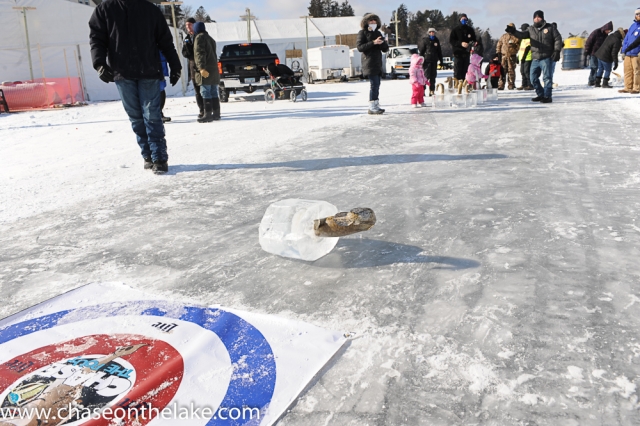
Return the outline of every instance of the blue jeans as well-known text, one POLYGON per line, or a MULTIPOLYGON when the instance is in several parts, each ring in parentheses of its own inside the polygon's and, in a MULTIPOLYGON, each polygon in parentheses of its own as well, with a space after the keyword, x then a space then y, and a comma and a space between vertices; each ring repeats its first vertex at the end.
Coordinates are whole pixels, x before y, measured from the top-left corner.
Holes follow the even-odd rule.
POLYGON ((612 69, 613 62, 605 62, 599 59, 598 60, 597 75, 595 76, 599 78, 602 77, 604 72, 604 77, 605 79, 609 79, 612 69))
POLYGON ((125 110, 129 117, 143 158, 150 158, 155 162, 168 160, 167 148, 164 127, 162 120, 160 80, 149 79, 131 80, 124 79, 115 81, 125 110))
POLYGON ((590 58, 589 62, 590 72, 588 82, 591 86, 595 84, 596 75, 598 68, 599 61, 595 56, 591 55, 590 58))
POLYGON ((369 75, 370 85, 370 95, 369 100, 372 101, 378 100, 379 94, 379 89, 381 82, 381 76, 379 75, 371 75, 370 77, 369 75))
POLYGON ((550 57, 545 59, 537 60, 532 60, 530 78, 537 95, 539 97, 552 98, 553 72, 553 62, 550 57), (544 89, 540 82, 540 76, 542 75, 544 83, 544 89))
POLYGON ((202 95, 203 99, 211 99, 215 98, 215 99, 219 98, 219 96, 218 85, 202 85, 200 90, 202 95))

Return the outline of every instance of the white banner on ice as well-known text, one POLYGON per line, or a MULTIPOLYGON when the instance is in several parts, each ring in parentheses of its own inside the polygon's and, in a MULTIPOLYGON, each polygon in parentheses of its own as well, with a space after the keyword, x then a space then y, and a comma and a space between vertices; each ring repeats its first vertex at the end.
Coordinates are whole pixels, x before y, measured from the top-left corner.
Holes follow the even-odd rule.
POLYGON ((296 321, 216 307, 203 307, 171 301, 143 293, 122 284, 89 284, 0 321, 0 424, 17 425, 39 424, 35 418, 48 421, 48 425, 174 425, 179 421, 181 425, 272 425, 347 341, 341 334, 296 321))

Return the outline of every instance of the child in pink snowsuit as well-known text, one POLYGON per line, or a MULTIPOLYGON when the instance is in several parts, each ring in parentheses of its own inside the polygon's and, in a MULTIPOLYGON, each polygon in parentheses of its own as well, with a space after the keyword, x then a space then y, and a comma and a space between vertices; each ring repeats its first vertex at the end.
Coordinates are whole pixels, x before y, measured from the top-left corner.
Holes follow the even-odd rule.
POLYGON ((488 76, 484 75, 481 70, 481 66, 483 59, 483 57, 473 52, 470 59, 470 64, 466 76, 466 82, 476 88, 476 83, 480 83, 482 78, 488 78, 488 76))
POLYGON ((414 53, 411 58, 411 63, 409 71, 410 78, 410 82, 412 85, 412 91, 411 104, 415 107, 422 106, 426 106, 424 102, 425 85, 429 85, 424 73, 423 66, 424 58, 414 53))

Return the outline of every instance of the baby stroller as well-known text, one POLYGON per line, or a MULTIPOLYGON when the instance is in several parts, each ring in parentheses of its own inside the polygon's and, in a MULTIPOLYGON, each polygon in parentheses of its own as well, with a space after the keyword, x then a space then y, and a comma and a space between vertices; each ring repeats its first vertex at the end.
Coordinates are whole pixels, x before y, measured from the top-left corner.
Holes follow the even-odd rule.
POLYGON ((300 81, 300 77, 296 75, 289 67, 283 64, 271 64, 264 70, 269 78, 269 82, 265 90, 265 102, 272 103, 277 99, 287 99, 296 103, 298 95, 305 102, 308 97, 305 87, 300 81))

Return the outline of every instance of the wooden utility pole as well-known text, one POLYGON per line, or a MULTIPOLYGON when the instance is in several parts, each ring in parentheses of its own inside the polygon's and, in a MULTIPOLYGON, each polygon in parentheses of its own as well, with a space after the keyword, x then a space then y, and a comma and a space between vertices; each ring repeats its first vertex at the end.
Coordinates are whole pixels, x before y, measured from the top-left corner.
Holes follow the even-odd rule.
POLYGON ((32 62, 30 44, 28 29, 27 16, 27 10, 36 10, 36 7, 12 7, 12 9, 21 10, 23 14, 25 30, 28 57, 30 73, 31 80, 34 79, 32 62))
POLYGON ((251 16, 251 12, 249 8, 245 8, 245 15, 240 16, 241 19, 246 19, 247 23, 247 35, 248 43, 251 43, 251 21, 255 19, 256 17, 252 15, 251 16))
POLYGON ((394 12, 395 20, 390 22, 391 24, 395 24, 395 31, 396 47, 399 46, 398 26, 399 22, 398 17, 397 10, 394 12))
MULTIPOLYGON (((178 41, 178 35, 177 22, 175 12, 175 5, 181 5, 184 3, 181 1, 173 1, 169 2, 161 2, 160 4, 164 6, 169 5, 171 6, 174 31, 175 47, 178 52, 180 51, 178 41)), ((182 89, 183 97, 186 93, 186 84, 185 80, 181 75, 182 85, 182 89)))

